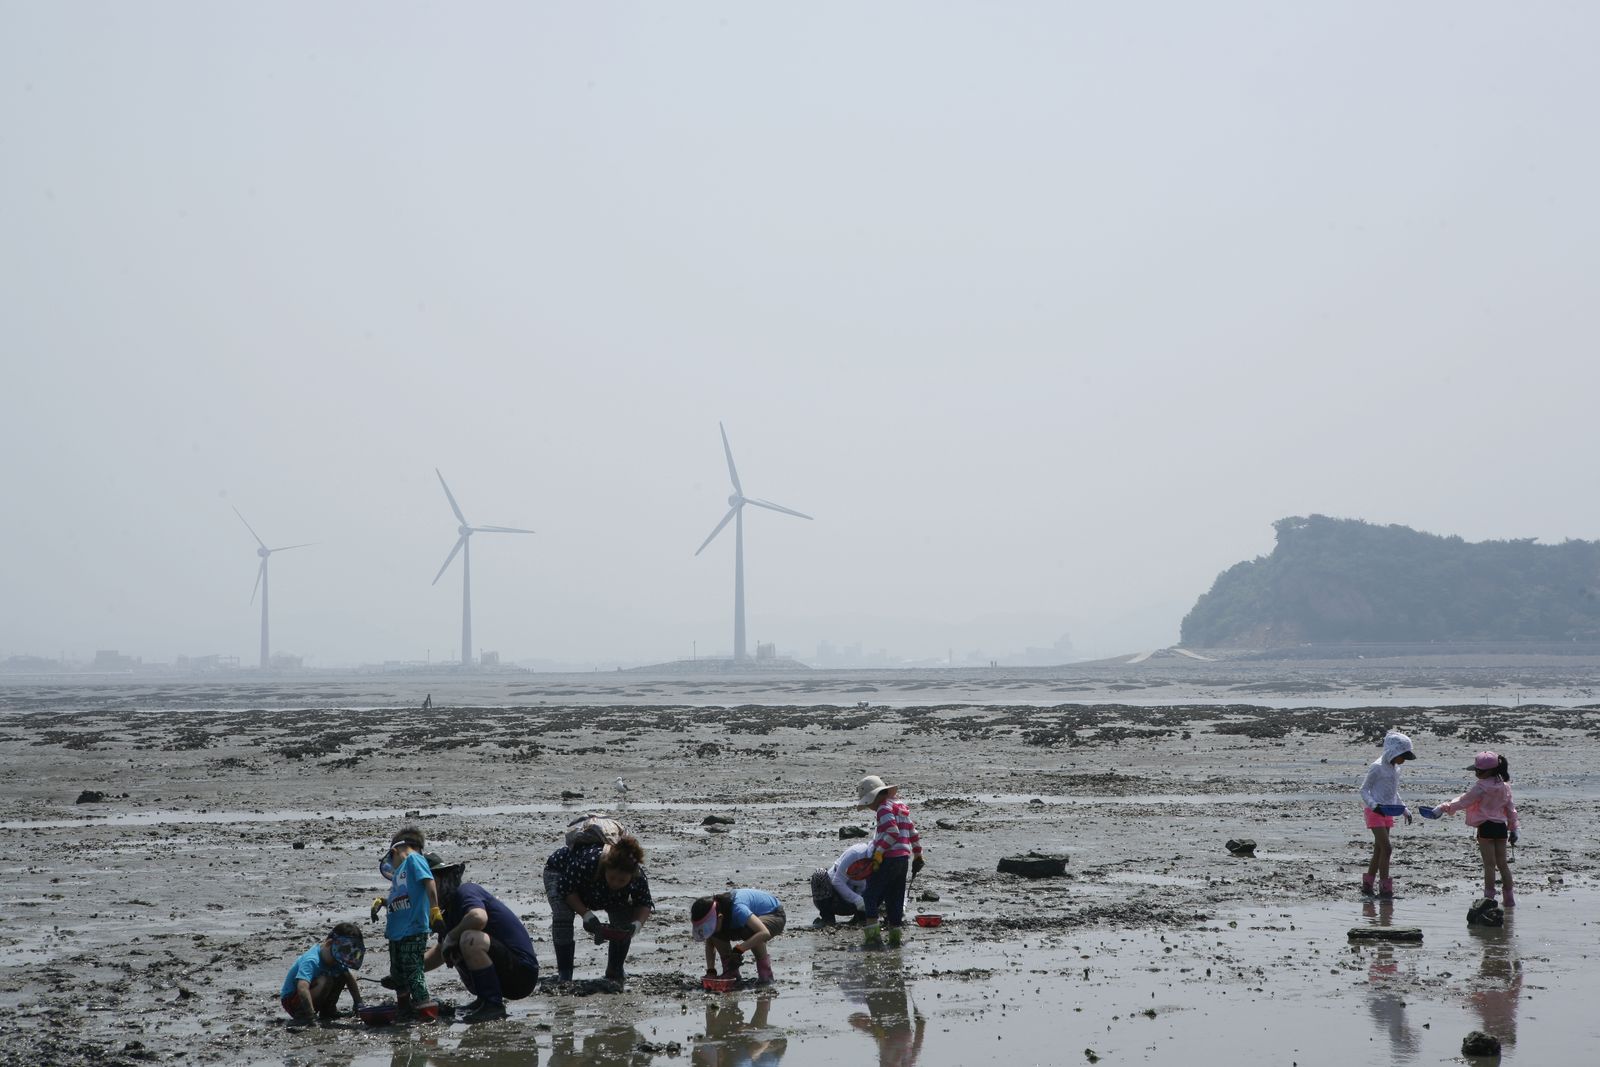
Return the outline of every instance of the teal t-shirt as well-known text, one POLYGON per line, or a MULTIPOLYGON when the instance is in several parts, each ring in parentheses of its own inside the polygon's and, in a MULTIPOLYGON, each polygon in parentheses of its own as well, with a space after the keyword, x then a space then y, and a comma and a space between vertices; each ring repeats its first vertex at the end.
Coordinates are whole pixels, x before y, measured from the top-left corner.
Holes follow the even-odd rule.
POLYGON ((290 969, 280 992, 280 997, 286 997, 296 992, 296 984, 300 979, 310 983, 319 977, 326 975, 341 977, 347 973, 347 968, 336 961, 325 963, 321 956, 321 944, 317 943, 298 957, 290 969))
POLYGON ((398 941, 419 933, 425 934, 430 930, 428 894, 422 882, 434 879, 430 866, 420 853, 412 851, 396 869, 387 900, 387 917, 385 933, 388 940, 398 941))
POLYGON ((771 894, 757 889, 745 888, 736 890, 731 894, 733 903, 730 920, 732 928, 736 929, 744 927, 752 916, 761 916, 773 914, 781 907, 779 900, 771 894))

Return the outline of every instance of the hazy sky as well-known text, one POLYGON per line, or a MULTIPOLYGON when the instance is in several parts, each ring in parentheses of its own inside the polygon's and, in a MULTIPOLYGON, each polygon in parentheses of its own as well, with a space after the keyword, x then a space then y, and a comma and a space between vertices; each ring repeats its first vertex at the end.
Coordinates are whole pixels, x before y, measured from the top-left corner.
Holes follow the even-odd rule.
POLYGON ((994 654, 1070 634, 1084 653, 1170 644, 1183 614, 1226 565, 1270 550, 1274 518, 1318 511, 1478 538, 1600 536, 1594 469, 1600 227, 1594 3, 1255 3, 59 4, 0 1, 0 491, 0 653, 255 654, 254 545, 232 505, 271 543, 321 542, 273 559, 274 647, 328 664, 452 654, 459 640, 460 571, 428 586, 456 534, 433 470, 441 467, 471 521, 534 527, 537 536, 474 539, 476 643, 511 658, 652 660, 731 647, 732 536, 691 555, 727 507, 717 421, 725 419, 748 492, 815 515, 815 523, 757 510, 746 522, 750 635, 810 655, 820 638, 932 655, 944 629, 994 654))

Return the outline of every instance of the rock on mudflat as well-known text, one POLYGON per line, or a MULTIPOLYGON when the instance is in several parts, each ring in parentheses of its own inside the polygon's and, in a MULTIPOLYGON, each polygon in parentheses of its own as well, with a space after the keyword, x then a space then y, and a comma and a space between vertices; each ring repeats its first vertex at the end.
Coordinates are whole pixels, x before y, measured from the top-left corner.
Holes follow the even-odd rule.
POLYGON ((1463 1039, 1461 1051, 1464 1056, 1499 1056, 1501 1052, 1501 1042, 1496 1038, 1480 1031, 1472 1031, 1463 1039))
POLYGON ((864 838, 868 836, 868 831, 862 827, 856 826, 842 826, 839 830, 839 839, 864 838))
POLYGON ((930 889, 926 889, 919 894, 918 900, 922 902, 938 902, 941 896, 935 891, 930 889))
POLYGON ((1477 901, 1469 910, 1467 914, 1467 922, 1469 926, 1502 927, 1504 923, 1504 912, 1493 898, 1485 898, 1477 901))
POLYGON ((1065 876, 1068 857, 1063 854, 1048 854, 1031 851, 1025 855, 1002 858, 998 864, 998 872, 1033 878, 1056 877, 1065 876))
POLYGON ((567 800, 582 799, 585 795, 581 792, 570 790, 562 790, 560 794, 562 800, 567 800))
POLYGON ((76 804, 97 803, 104 802, 107 798, 107 794, 101 791, 85 789, 81 791, 75 802, 76 804))
POLYGON ((1225 845, 1230 854, 1243 857, 1253 856, 1257 847, 1256 842, 1252 839, 1229 839, 1225 845))
POLYGON ((706 815, 701 822, 703 826, 723 825, 725 826, 734 825, 735 820, 731 817, 715 815, 706 815))
POLYGON ((1421 942, 1423 938, 1422 929, 1415 927, 1385 927, 1362 926, 1350 928, 1347 935, 1349 940, 1376 940, 1410 942, 1421 942))

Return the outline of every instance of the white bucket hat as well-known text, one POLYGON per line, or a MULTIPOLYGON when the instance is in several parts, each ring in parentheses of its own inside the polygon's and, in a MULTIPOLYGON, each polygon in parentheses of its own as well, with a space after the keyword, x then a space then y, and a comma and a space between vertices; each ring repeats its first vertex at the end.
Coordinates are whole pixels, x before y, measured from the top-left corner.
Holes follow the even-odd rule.
POLYGON ((858 784, 858 806, 869 806, 878 794, 888 789, 897 788, 897 786, 887 784, 879 777, 872 774, 863 778, 858 784))

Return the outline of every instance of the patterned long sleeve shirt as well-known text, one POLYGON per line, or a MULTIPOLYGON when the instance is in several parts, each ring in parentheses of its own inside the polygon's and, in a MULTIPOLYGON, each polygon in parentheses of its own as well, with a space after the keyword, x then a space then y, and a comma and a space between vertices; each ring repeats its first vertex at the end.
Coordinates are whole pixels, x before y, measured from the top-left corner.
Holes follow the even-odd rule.
POLYGON ((876 833, 872 843, 873 852, 882 851, 885 858, 920 856, 922 851, 918 834, 907 805, 899 800, 887 800, 876 809, 876 833))
POLYGON ((619 890, 611 889, 598 869, 604 845, 594 845, 564 846, 551 853, 546 862, 546 871, 555 871, 555 890, 561 895, 576 894, 589 908, 626 909, 643 907, 655 909, 645 871, 642 867, 628 885, 619 890))

